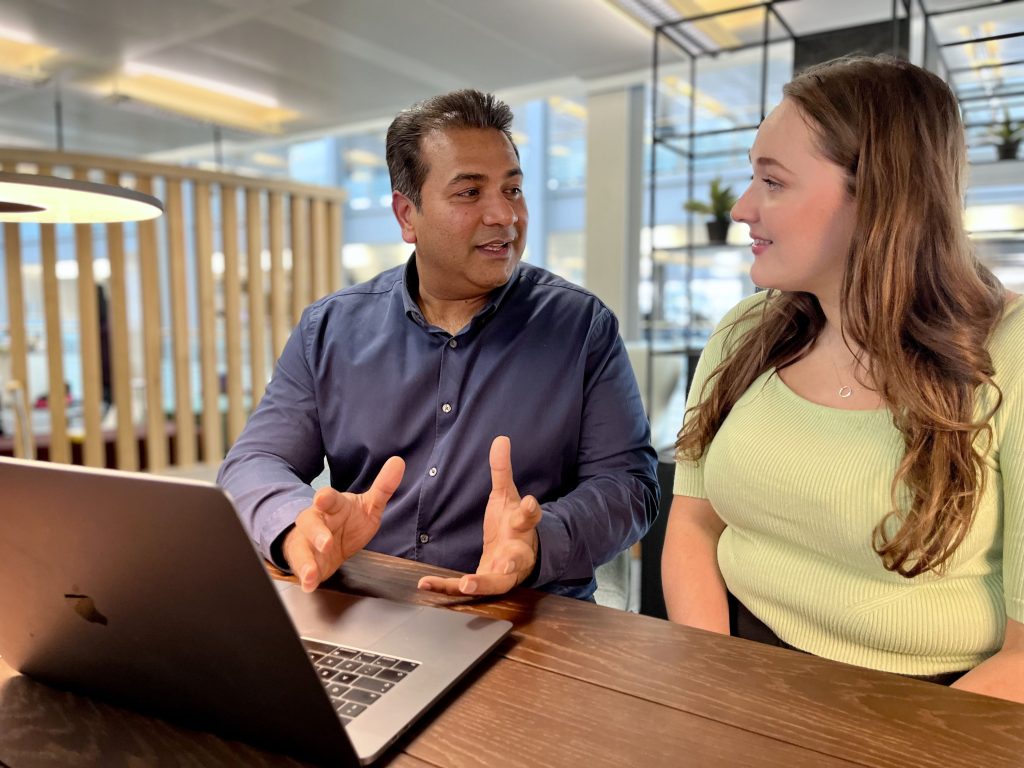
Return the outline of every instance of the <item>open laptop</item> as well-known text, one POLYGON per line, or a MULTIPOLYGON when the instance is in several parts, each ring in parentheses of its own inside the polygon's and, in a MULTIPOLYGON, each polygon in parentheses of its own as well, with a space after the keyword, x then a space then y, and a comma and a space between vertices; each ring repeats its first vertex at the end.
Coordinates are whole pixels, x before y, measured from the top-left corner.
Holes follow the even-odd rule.
POLYGON ((321 590, 305 595, 297 585, 271 580, 223 490, 210 483, 0 458, 0 653, 9 665, 39 681, 98 696, 195 727, 320 762, 351 766, 372 761, 508 633, 512 624, 451 611, 321 590))

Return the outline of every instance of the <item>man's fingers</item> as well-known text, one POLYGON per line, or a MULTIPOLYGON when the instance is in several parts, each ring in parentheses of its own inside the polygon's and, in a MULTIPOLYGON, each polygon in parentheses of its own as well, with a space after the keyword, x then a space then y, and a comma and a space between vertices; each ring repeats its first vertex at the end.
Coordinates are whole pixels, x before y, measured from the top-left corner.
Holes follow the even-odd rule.
POLYGON ((304 592, 312 592, 319 584, 321 580, 314 552, 310 543, 301 530, 295 528, 287 535, 283 547, 283 552, 288 565, 297 578, 304 592))
POLYGON ((492 482, 492 494, 503 496, 510 495, 519 496, 514 483, 511 461, 511 450, 510 439, 506 436, 498 436, 492 442, 489 454, 489 460, 492 482))
POLYGON ((436 592, 444 594, 455 595, 461 594, 458 587, 460 577, 451 578, 435 577, 422 577, 417 586, 420 590, 436 592))
POLYGON ((314 497, 312 505, 301 513, 296 520, 296 528, 311 546, 317 551, 321 553, 327 552, 330 548, 333 534, 333 530, 326 522, 337 509, 338 504, 337 499, 330 496, 338 497, 342 496, 331 489, 321 489, 314 497), (326 495, 324 491, 331 491, 326 495))
POLYGON ((520 533, 525 533, 534 529, 540 522, 542 515, 542 509, 534 496, 528 496, 523 498, 516 513, 513 514, 510 521, 510 525, 513 530, 520 533))
POLYGON ((423 577, 418 584, 418 589, 455 596, 460 595, 494 595, 506 593, 517 584, 516 575, 490 574, 468 574, 460 577, 445 578, 441 577, 423 577))
POLYGON ((362 496, 367 505, 368 512, 378 517, 401 482, 405 469, 405 462, 399 456, 392 456, 384 464, 371 486, 362 496))

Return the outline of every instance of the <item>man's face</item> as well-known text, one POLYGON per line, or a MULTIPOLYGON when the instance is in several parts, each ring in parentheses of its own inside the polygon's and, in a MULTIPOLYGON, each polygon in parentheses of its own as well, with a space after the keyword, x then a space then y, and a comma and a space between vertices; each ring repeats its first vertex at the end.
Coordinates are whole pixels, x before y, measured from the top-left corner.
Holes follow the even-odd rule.
POLYGON ((522 173, 513 147, 501 131, 494 129, 457 129, 433 132, 422 139, 421 154, 428 171, 421 190, 421 204, 419 210, 401 193, 393 193, 393 209, 401 227, 404 241, 416 246, 417 264, 422 288, 441 299, 470 299, 485 295, 508 281, 525 248, 528 214, 521 187, 522 173))

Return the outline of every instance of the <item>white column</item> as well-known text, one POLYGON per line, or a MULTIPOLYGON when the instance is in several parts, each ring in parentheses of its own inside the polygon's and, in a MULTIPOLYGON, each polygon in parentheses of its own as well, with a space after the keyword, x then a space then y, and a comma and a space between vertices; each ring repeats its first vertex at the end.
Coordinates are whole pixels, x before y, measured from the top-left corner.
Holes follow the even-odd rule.
POLYGON ((628 341, 639 337, 638 283, 640 236, 642 222, 643 190, 644 110, 642 85, 588 93, 585 253, 585 286, 603 300, 618 317, 623 338, 628 341))

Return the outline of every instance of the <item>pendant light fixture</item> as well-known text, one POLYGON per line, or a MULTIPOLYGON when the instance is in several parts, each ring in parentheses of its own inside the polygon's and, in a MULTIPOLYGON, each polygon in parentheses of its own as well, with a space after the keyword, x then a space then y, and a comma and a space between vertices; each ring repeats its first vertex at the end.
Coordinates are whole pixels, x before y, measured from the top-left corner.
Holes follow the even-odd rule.
POLYGON ((122 187, 80 180, 38 175, 0 172, 0 222, 63 224, 96 224, 141 221, 155 218, 163 214, 163 205, 154 197, 122 187))

